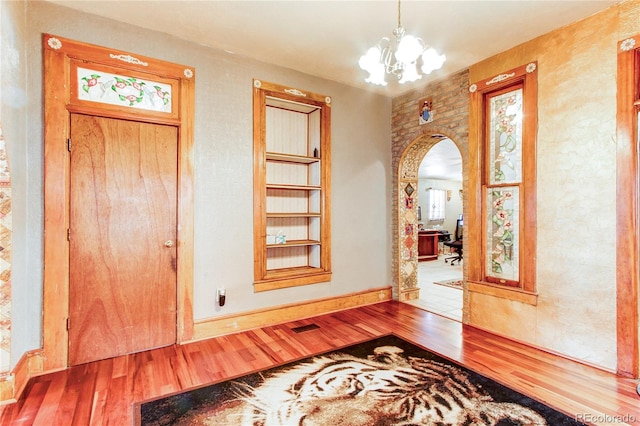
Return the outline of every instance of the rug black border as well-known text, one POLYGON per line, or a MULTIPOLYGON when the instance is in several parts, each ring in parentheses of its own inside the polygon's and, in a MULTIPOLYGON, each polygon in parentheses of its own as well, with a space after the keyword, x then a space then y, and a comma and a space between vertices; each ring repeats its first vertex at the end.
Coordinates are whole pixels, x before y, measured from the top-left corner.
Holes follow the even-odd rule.
POLYGON ((563 414, 568 417, 577 421, 575 413, 571 413, 539 398, 530 395, 524 390, 514 389, 512 385, 508 384, 501 378, 497 378, 492 375, 487 375, 489 374, 479 372, 475 369, 465 365, 459 361, 427 347, 426 345, 407 339, 392 332, 378 337, 384 337, 389 335, 393 335, 414 345, 419 347, 424 350, 432 353, 452 363, 461 368, 493 381, 509 389, 522 395, 563 414))
POLYGON ((367 338, 331 348, 324 351, 301 356, 287 361, 271 365, 265 368, 259 368, 211 382, 186 388, 160 396, 139 401, 132 404, 133 414, 133 425, 137 426, 141 425, 141 408, 143 404, 152 402, 177 395, 182 393, 189 392, 210 386, 233 380, 262 371, 282 367, 286 365, 298 362, 305 359, 314 357, 343 349, 356 345, 362 344, 376 339, 386 337, 392 335, 431 352, 436 353, 425 348, 421 345, 412 342, 391 332, 375 336, 371 336, 367 338))
POLYGON ((394 332, 390 332, 352 342, 315 353, 301 356, 287 361, 271 365, 265 368, 259 368, 204 384, 182 389, 178 391, 132 403, 133 415, 133 426, 140 426, 142 414, 141 410, 143 404, 149 403, 184 393, 189 392, 233 380, 267 370, 278 368, 310 358, 337 351, 353 346, 363 344, 378 339, 392 336, 433 354, 447 361, 464 370, 466 370, 496 383, 510 390, 562 414, 578 423, 580 423, 576 418, 574 413, 570 413, 538 398, 531 396, 523 390, 515 389, 510 385, 506 384, 503 380, 480 372, 463 364, 459 361, 454 359, 426 346, 426 345, 400 335, 394 332))

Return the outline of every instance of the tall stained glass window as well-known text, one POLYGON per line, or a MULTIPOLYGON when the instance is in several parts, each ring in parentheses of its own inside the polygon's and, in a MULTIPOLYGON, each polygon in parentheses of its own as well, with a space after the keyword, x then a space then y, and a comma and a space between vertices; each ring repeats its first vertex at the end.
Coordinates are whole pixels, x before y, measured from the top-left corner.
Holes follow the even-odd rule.
POLYGON ((536 219, 536 140, 537 118, 537 63, 533 62, 470 85, 471 100, 470 113, 470 164, 477 165, 477 173, 469 173, 469 205, 479 205, 477 210, 471 209, 468 221, 470 241, 465 254, 469 253, 469 280, 482 288, 483 284, 535 293, 536 219))
POLYGON ((488 127, 486 133, 487 171, 484 203, 486 211, 485 216, 485 273, 487 281, 518 287, 519 277, 519 255, 520 225, 519 186, 522 182, 523 120, 523 91, 521 85, 507 90, 488 95, 486 112, 488 116, 488 127))

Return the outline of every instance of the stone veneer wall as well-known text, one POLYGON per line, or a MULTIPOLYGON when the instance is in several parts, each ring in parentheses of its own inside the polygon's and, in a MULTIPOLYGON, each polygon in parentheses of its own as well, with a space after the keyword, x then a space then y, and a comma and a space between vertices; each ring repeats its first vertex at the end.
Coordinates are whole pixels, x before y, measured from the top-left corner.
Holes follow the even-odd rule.
MULTIPOLYGON (((406 201, 407 195, 404 189, 410 183, 414 190, 418 189, 418 169, 422 160, 430 148, 442 140, 442 136, 450 138, 457 146, 461 153, 463 165, 463 189, 465 199, 468 179, 468 116, 469 110, 468 69, 457 73, 392 99, 392 203, 393 251, 392 272, 394 279, 394 298, 401 300, 409 300, 418 298, 417 277, 417 203, 408 208, 406 201), (419 121, 420 101, 425 98, 431 98, 433 121, 422 125, 419 121)), ((412 197, 417 201, 417 192, 412 197)), ((466 277, 466 267, 463 275, 466 277)))

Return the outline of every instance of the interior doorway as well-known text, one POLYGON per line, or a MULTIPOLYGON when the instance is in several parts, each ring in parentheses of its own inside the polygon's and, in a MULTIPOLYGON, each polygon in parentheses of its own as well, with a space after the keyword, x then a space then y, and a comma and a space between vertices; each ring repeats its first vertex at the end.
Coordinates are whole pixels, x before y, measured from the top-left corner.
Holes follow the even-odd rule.
MULTIPOLYGON (((419 235, 419 247, 417 273, 417 284, 420 290, 419 298, 408 302, 429 311, 462 322, 463 296, 462 282, 464 257, 462 252, 446 243, 461 240, 464 234, 462 176, 462 155, 452 139, 444 138, 429 149, 420 163, 418 171, 418 184, 416 200, 419 208, 418 221, 419 235), (421 252, 420 240, 425 239, 436 241, 437 246, 427 255, 421 252)), ((429 243, 425 250, 429 250, 433 247, 429 243)))
MULTIPOLYGON (((119 327, 126 335, 109 336, 110 342, 128 340, 149 348, 193 339, 193 253, 194 223, 193 200, 193 126, 195 90, 195 70, 190 67, 43 33, 44 67, 44 250, 42 355, 37 355, 44 371, 56 370, 92 359, 94 352, 105 358, 113 355, 92 347, 91 339, 81 341, 97 327, 119 327), (107 164, 93 166, 92 162, 100 157, 100 133, 110 132, 109 148, 114 155, 110 160, 113 167, 128 163, 133 169, 123 175, 111 176, 117 184, 95 185, 99 179, 107 180, 107 164), (79 129, 87 129, 86 136, 98 150, 84 149, 88 166, 78 169, 71 161, 79 160, 75 132, 79 129), (118 286, 119 282, 131 283, 133 276, 146 282, 167 281, 167 288, 148 287, 132 296, 118 286), (86 291, 75 294, 75 283, 82 282, 86 274, 99 276, 99 281, 108 285, 85 298, 86 291), (91 220, 81 216, 93 209, 94 215, 106 215, 113 219, 108 229, 92 229, 86 226, 91 220), (137 190, 132 195, 141 214, 130 213, 125 218, 122 202, 129 195, 119 192, 124 188, 137 190), (114 310, 99 312, 100 307, 112 303, 116 296, 130 305, 123 313, 114 310), (84 263, 77 277, 75 267, 88 257, 108 256, 113 257, 99 264, 84 263), (157 179, 149 169, 156 161, 164 176, 170 173, 172 184, 166 185, 166 179, 157 179), (147 219, 154 222, 140 235, 141 226, 130 232, 134 226, 147 219), (72 123, 72 114, 75 119, 93 117, 100 122, 72 123), (122 137, 132 144, 111 143, 122 137), (83 192, 82 185, 94 186, 93 191, 83 192), (89 232, 78 234, 78 224, 89 232), (146 310, 143 321, 135 316, 146 310), (96 322, 92 316, 100 317, 109 319, 96 322), (74 328, 81 333, 77 336, 70 336, 74 328), (139 266, 147 271, 139 274, 139 266)), ((121 351, 131 353, 141 348, 126 344, 121 351)), ((106 341, 102 348, 112 346, 106 341)))
POLYGON ((176 340, 176 230, 178 134, 174 126, 78 114, 71 114, 70 185, 69 268, 69 365, 75 365, 174 344, 176 340))

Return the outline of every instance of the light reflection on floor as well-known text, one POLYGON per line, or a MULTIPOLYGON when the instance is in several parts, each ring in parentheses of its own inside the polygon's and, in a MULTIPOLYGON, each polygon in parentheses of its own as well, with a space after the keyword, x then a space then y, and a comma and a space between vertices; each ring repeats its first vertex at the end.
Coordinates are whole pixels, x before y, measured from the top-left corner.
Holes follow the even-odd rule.
POLYGON ((445 256, 441 255, 436 260, 419 262, 418 269, 418 285, 420 289, 420 299, 406 302, 415 306, 451 319, 462 321, 462 313, 463 299, 462 290, 435 284, 432 282, 437 281, 453 279, 462 279, 462 265, 457 263, 453 266, 449 263, 444 262, 445 256))

